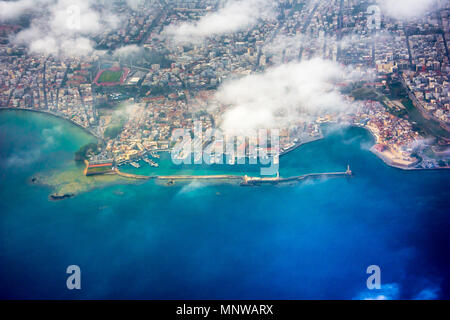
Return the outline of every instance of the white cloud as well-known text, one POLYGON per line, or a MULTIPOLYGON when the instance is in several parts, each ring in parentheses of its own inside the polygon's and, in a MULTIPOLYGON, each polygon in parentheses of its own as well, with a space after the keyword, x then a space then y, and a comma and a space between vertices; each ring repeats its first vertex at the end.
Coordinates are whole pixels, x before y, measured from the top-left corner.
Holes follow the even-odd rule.
POLYGON ((30 52, 35 53, 40 53, 48 55, 53 54, 58 54, 59 49, 57 44, 56 39, 50 36, 45 37, 39 38, 30 42, 29 47, 30 52))
POLYGON ((23 167, 28 166, 36 162, 41 158, 42 154, 41 150, 37 149, 33 149, 31 150, 30 150, 18 152, 6 159, 5 163, 6 167, 23 167))
POLYGON ((89 34, 98 34, 101 30, 103 25, 101 19, 102 19, 99 12, 92 8, 92 5, 89 0, 79 0, 75 1, 71 0, 60 0, 50 8, 51 18, 48 23, 50 30, 57 35, 69 35, 80 34, 84 35, 89 34))
POLYGON ((218 11, 207 14, 195 22, 184 22, 180 24, 168 26, 164 31, 166 35, 173 37, 176 42, 191 42, 200 41, 211 36, 237 32, 255 25, 260 18, 272 16, 272 0, 230 0, 221 8, 218 11))
POLYGON ((104 32, 113 30, 119 26, 121 21, 121 17, 111 11, 108 1, 82 0, 21 0, 8 2, 1 0, 0 5, 1 12, 0 15, 0 20, 11 20, 22 16, 28 13, 32 13, 30 27, 18 33, 12 40, 15 43, 27 46, 32 53, 42 54, 65 55, 75 56, 92 54, 95 44, 91 38, 104 32))
POLYGON ((54 126, 56 127, 49 128, 42 130, 40 135, 42 138, 42 144, 38 147, 30 149, 24 150, 18 152, 6 159, 5 164, 8 167, 21 167, 28 166, 37 162, 40 161, 43 155, 48 154, 51 149, 55 147, 56 142, 63 133, 63 128, 60 126, 54 126))
POLYGON ((358 296, 353 299, 356 300, 396 300, 400 298, 400 292, 399 285, 396 283, 392 283, 390 284, 386 284, 381 286, 381 289, 377 290, 378 289, 371 290, 367 289, 359 294, 358 296))
POLYGON ((434 286, 422 290, 422 291, 418 292, 420 293, 413 299, 418 300, 435 300, 439 299, 440 292, 440 288, 436 286, 434 286))
POLYGON ((60 42, 60 53, 66 55, 76 55, 85 56, 92 53, 94 51, 94 47, 95 43, 88 38, 84 37, 78 37, 71 39, 65 39, 63 38, 60 42))
POLYGON ((379 0, 380 5, 383 13, 397 19, 409 19, 419 17, 424 15, 428 10, 432 9, 435 4, 436 6, 436 0, 379 0))
POLYGON ((126 57, 130 55, 141 54, 144 50, 145 49, 136 45, 128 45, 116 49, 115 51, 114 49, 113 55, 117 57, 126 57))
POLYGON ((263 48, 263 52, 267 55, 275 55, 282 56, 283 52, 289 55, 296 55, 298 56, 300 49, 305 41, 310 40, 304 34, 300 34, 293 36, 279 35, 274 39, 270 42, 265 44, 263 48))
POLYGON ((237 80, 231 80, 220 87, 215 97, 219 104, 229 106, 223 117, 222 130, 269 128, 278 128, 287 124, 291 121, 306 121, 318 116, 330 113, 343 113, 351 111, 351 106, 337 90, 336 83, 350 81, 357 77, 351 71, 331 61, 316 58, 311 60, 291 63, 268 69, 265 73, 249 75, 237 80))
POLYGON ((186 197, 186 196, 191 197, 195 197, 195 193, 193 193, 193 192, 206 187, 206 184, 203 183, 197 180, 194 180, 188 184, 183 186, 179 192, 178 191, 177 196, 181 196, 186 197))
POLYGON ((2 22, 17 19, 23 15, 33 11, 40 3, 40 1, 24 0, 17 1, 0 1, 0 21, 2 22))
POLYGON ((126 2, 131 9, 135 10, 135 11, 139 9, 139 5, 140 6, 146 1, 144 0, 126 0, 126 2))
MULTIPOLYGON (((376 289, 372 290, 367 289, 361 292, 355 297, 352 299, 357 300, 396 300, 400 299, 405 294, 400 291, 400 285, 396 283, 381 285, 381 289, 377 290, 376 289)), ((425 284, 423 283, 419 286, 426 287, 420 290, 420 292, 412 299, 417 300, 434 300, 438 299, 441 291, 439 286, 433 284, 428 282, 425 284)))

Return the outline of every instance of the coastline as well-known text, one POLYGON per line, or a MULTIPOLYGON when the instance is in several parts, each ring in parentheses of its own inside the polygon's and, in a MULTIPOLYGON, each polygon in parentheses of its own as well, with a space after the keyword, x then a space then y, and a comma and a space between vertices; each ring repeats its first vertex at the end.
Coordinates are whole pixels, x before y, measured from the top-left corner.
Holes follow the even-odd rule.
POLYGON ((395 161, 375 149, 375 148, 377 137, 371 129, 370 131, 370 127, 362 126, 355 124, 351 124, 350 126, 359 128, 364 129, 369 132, 372 137, 374 140, 374 144, 370 149, 370 150, 374 155, 380 159, 388 166, 393 168, 408 171, 432 170, 445 169, 450 169, 450 167, 434 168, 420 168, 403 165, 395 163, 395 161))
MULTIPOLYGON (((16 110, 21 111, 29 111, 49 115, 58 119, 61 119, 68 122, 73 125, 81 129, 85 132, 97 139, 101 141, 105 140, 101 137, 97 136, 93 131, 78 124, 60 115, 47 110, 39 110, 27 108, 0 107, 0 111, 3 110, 8 110, 12 111, 16 110)), ((395 161, 374 149, 373 145, 370 150, 373 154, 379 158, 387 165, 394 168, 403 170, 407 171, 420 170, 441 170, 450 169, 450 166, 445 167, 429 168, 422 168, 412 167, 395 163, 395 161)), ((299 142, 290 148, 280 153, 280 157, 284 156, 297 149, 304 145, 321 140, 325 137, 321 131, 320 136, 316 137, 312 137, 308 140, 299 142)), ((358 124, 347 124, 348 126, 353 127, 361 128, 367 130, 375 140, 375 145, 377 139, 376 135, 371 131, 369 127, 357 125, 358 124)))
POLYGON ((392 160, 376 150, 373 146, 370 150, 370 151, 379 158, 387 165, 396 169, 398 169, 406 171, 420 171, 441 170, 445 170, 450 169, 450 166, 443 167, 427 168, 423 168, 403 166, 399 164, 395 164, 392 160))
POLYGON ((370 149, 370 151, 380 159, 387 165, 394 168, 403 170, 407 171, 418 170, 429 170, 431 169, 421 168, 411 167, 398 164, 394 163, 394 160, 391 159, 382 153, 376 150, 374 145, 370 149))
POLYGON ((299 148, 304 145, 314 142, 322 140, 324 137, 324 136, 321 131, 320 136, 316 137, 311 137, 309 140, 305 141, 298 142, 298 143, 284 151, 280 153, 279 157, 281 157, 299 148))
POLYGON ((84 127, 77 123, 72 121, 71 120, 60 115, 47 110, 40 110, 25 108, 4 107, 0 107, 0 111, 4 110, 7 111, 28 111, 42 114, 49 115, 55 118, 59 119, 64 120, 77 127, 81 129, 85 132, 99 140, 103 141, 103 138, 98 136, 94 132, 89 129, 84 127))
MULTIPOLYGON (((369 127, 357 125, 358 124, 345 124, 346 126, 364 129, 365 130, 370 133, 370 134, 374 140, 374 145, 369 149, 373 154, 384 162, 384 164, 390 167, 406 171, 410 171, 433 170, 443 170, 450 169, 450 166, 445 167, 427 168, 417 167, 398 164, 394 160, 379 152, 375 148, 377 138, 375 134, 371 131, 369 127)), ((286 155, 291 152, 306 144, 321 140, 325 137, 324 136, 321 131, 320 137, 315 137, 308 141, 304 142, 299 142, 294 146, 280 153, 280 157, 286 155)))
POLYGON ((126 179, 127 178, 114 174, 104 175, 100 175, 88 177, 83 174, 83 169, 79 168, 65 168, 67 169, 40 172, 36 173, 28 180, 31 185, 48 187, 52 190, 48 197, 48 201, 59 201, 76 197, 76 196, 98 189, 115 185, 122 185, 135 184, 140 183, 136 180, 126 179))

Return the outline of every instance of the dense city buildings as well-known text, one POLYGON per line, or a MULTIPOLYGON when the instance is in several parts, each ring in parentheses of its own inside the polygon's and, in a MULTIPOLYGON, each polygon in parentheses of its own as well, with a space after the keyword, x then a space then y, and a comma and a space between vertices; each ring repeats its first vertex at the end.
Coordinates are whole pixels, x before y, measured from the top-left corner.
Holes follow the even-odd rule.
POLYGON ((205 38, 200 34, 184 35, 171 29, 215 12, 224 4, 220 1, 137 1, 134 9, 124 1, 112 1, 110 11, 124 18, 118 26, 105 28, 90 39, 94 43, 93 50, 86 54, 32 50, 25 45, 11 39, 27 28, 27 22, 14 20, 2 22, 0 37, 0 104, 2 108, 19 108, 51 113, 69 120, 94 134, 99 140, 98 149, 88 155, 92 163, 112 160, 118 165, 135 161, 150 153, 170 150, 173 145, 171 135, 175 128, 193 128, 195 123, 201 122, 203 130, 221 126, 223 115, 230 107, 217 98, 217 92, 229 81, 263 73, 277 66, 319 58, 347 67, 364 76, 355 81, 342 81, 334 85, 350 108, 345 112, 323 112, 313 117, 292 118, 277 129, 281 130, 281 152, 321 137, 320 125, 324 123, 351 124, 367 128, 376 138, 375 153, 392 165, 404 168, 435 168, 449 166, 448 146, 450 135, 449 48, 450 32, 449 28, 450 4, 442 0, 439 7, 420 18, 405 21, 382 15, 380 27, 367 27, 371 12, 367 9, 376 2, 353 0, 307 1, 297 0, 267 1, 271 14, 261 14, 256 22, 233 32, 212 34, 205 38))

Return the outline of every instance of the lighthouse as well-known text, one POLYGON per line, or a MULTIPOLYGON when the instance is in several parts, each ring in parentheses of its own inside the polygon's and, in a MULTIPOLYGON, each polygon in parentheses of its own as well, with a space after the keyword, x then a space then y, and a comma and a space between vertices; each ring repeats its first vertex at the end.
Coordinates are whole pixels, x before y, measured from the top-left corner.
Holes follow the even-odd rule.
POLYGON ((350 164, 349 166, 348 164, 346 174, 350 176, 352 175, 352 172, 350 168, 350 164))

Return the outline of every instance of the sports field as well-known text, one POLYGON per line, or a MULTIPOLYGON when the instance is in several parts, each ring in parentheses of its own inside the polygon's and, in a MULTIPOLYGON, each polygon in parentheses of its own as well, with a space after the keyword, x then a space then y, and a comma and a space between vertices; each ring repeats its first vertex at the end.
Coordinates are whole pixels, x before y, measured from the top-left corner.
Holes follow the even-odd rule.
POLYGON ((122 75, 124 71, 122 70, 112 71, 114 70, 106 70, 104 71, 103 71, 98 80, 98 82, 99 84, 104 83, 113 83, 120 82, 122 75))

